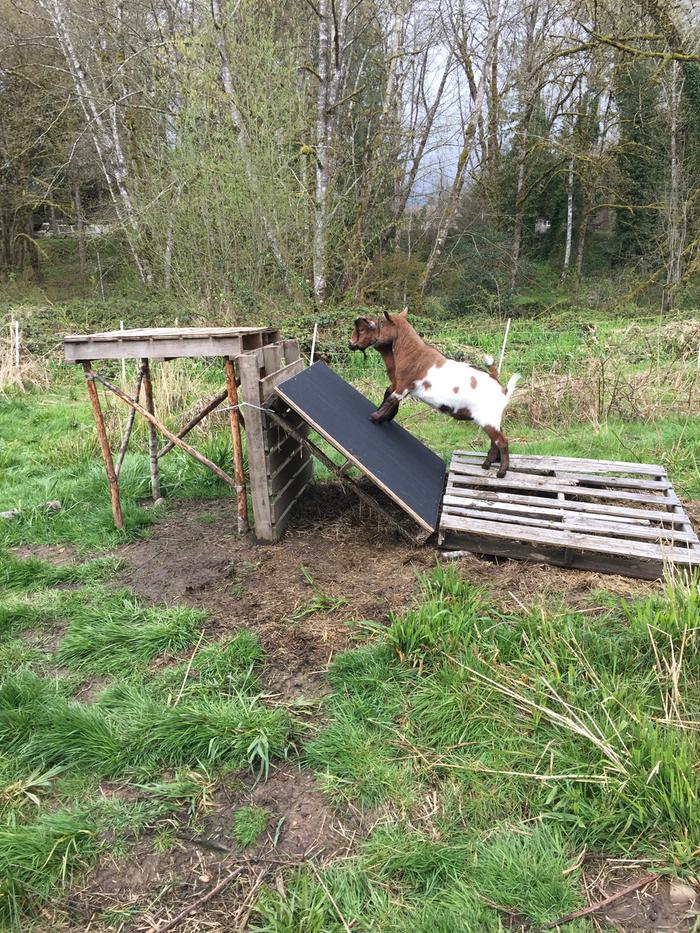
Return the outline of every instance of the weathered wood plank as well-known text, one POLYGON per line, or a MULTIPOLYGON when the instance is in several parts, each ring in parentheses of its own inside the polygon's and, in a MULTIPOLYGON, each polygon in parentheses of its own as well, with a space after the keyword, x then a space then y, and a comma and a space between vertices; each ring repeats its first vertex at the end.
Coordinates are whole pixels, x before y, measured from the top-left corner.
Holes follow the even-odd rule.
POLYGON ((636 539, 654 542, 679 543, 694 543, 696 539, 695 534, 675 529, 655 528, 601 521, 581 516, 575 518, 562 516, 560 520, 545 519, 521 513, 514 514, 503 510, 495 511, 449 506, 443 509, 443 518, 448 515, 465 519, 463 526, 468 531, 471 526, 468 518, 491 521, 503 521, 523 527, 538 527, 596 534, 618 539, 618 544, 629 539, 636 539))
POLYGON ((569 549, 532 545, 470 535, 449 533, 444 536, 441 546, 447 550, 466 550, 479 554, 543 563, 570 568, 612 574, 620 574, 642 579, 655 580, 663 578, 664 566, 661 561, 626 557, 619 554, 606 555, 569 549))
MULTIPOLYGON (((554 546, 575 548, 579 550, 610 554, 618 552, 620 548, 620 539, 602 537, 562 530, 524 526, 508 522, 495 522, 472 519, 466 521, 446 514, 441 521, 441 529, 458 532, 463 531, 475 535, 554 546)), ((690 549, 635 541, 625 541, 624 550, 627 555, 640 558, 692 564, 700 566, 700 553, 690 549)))
POLYGON ((138 358, 163 359, 221 356, 235 357, 245 349, 243 341, 258 334, 263 345, 279 334, 274 328, 154 328, 147 329, 106 332, 88 335, 69 335, 64 338, 64 357, 67 362, 77 362, 90 359, 115 359, 138 358))
POLYGON ((592 502, 579 502, 572 500, 565 501, 551 497, 547 498, 534 494, 529 495, 490 491, 479 489, 470 489, 462 486, 454 487, 448 485, 443 502, 454 500, 454 505, 466 499, 483 502, 493 502, 516 503, 541 509, 549 509, 560 510, 564 508, 570 512, 582 512, 596 516, 599 515, 624 516, 632 519, 659 522, 667 524, 683 524, 687 521, 677 512, 649 510, 643 507, 633 508, 612 504, 604 504, 592 502))
POLYGON ((294 465, 294 469, 290 469, 286 476, 281 477, 276 489, 273 490, 273 521, 275 514, 274 507, 277 502, 282 501, 288 501, 295 493, 299 485, 299 477, 303 474, 308 479, 308 461, 299 461, 294 465))
POLYGON ((307 458, 303 457, 301 448, 297 447, 297 450, 275 469, 272 469, 269 479, 269 487, 273 496, 282 494, 289 481, 294 477, 303 465, 307 462, 307 458))
MULTIPOLYGON (((641 479, 634 477, 618 477, 598 476, 591 474, 575 474, 551 467, 546 474, 538 474, 522 471, 514 471, 514 475, 507 474, 507 479, 517 486, 524 477, 528 477, 534 485, 545 487, 554 479, 561 485, 575 486, 583 488, 598 487, 617 488, 647 491, 657 491, 662 492, 673 487, 667 479, 657 480, 641 479)), ((451 467, 452 472, 459 475, 480 476, 494 475, 496 467, 492 468, 492 472, 484 471, 480 465, 468 463, 458 462, 451 467)))
POLYGON ((244 401, 250 404, 244 408, 246 423, 246 438, 249 472, 249 480, 254 517, 255 535, 261 541, 275 541, 268 484, 269 470, 266 451, 267 431, 264 413, 260 409, 261 404, 260 391, 260 367, 256 353, 243 354, 237 360, 241 383, 241 391, 244 401))
POLYGON ((552 494, 563 493, 567 496, 584 497, 614 501, 629 501, 661 506, 678 502, 677 498, 672 490, 668 490, 668 498, 646 494, 560 484, 551 476, 548 482, 541 482, 544 478, 528 476, 514 477, 507 476, 501 480, 484 473, 484 476, 470 475, 460 475, 451 470, 450 479, 450 486, 454 488, 461 486, 476 486, 488 489, 517 489, 521 490, 538 489, 552 494))
POLYGON ((277 444, 268 451, 268 463, 271 476, 295 453, 302 449, 298 443, 284 431, 284 438, 277 444))
MULTIPOLYGON (((510 454, 511 467, 517 470, 524 469, 549 469, 560 468, 574 472, 611 473, 635 473, 662 476, 666 476, 666 470, 659 465, 620 461, 596 460, 571 457, 557 457, 541 455, 510 454)), ((485 454, 477 451, 459 451, 453 451, 453 459, 474 458, 479 462, 484 459, 485 454)))
POLYGON ((261 395, 264 404, 268 401, 276 386, 302 371, 304 368, 304 364, 302 360, 298 359, 264 377, 261 381, 261 395))
POLYGON ((303 465, 296 475, 288 484, 284 491, 277 498, 273 504, 272 508, 273 522, 276 530, 279 534, 291 516, 291 510, 308 486, 313 476, 313 464, 309 458, 303 465))
POLYGON ((298 339, 286 339, 282 341, 283 354, 286 364, 293 363, 301 358, 299 343, 298 339))
POLYGON ((263 362, 265 371, 265 375, 271 375, 281 369, 282 363, 282 347, 278 344, 273 344, 263 347, 263 362))

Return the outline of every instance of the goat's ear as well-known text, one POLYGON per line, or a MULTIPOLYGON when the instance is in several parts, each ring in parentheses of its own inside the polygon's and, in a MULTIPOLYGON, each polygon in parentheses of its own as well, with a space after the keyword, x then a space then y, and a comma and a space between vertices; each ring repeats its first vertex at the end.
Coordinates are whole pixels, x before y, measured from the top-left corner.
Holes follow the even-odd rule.
POLYGON ((397 316, 402 318, 406 318, 408 314, 408 306, 405 306, 402 310, 397 316))
POLYGON ((387 321, 391 323, 393 323, 393 319, 389 312, 385 311, 384 310, 384 315, 387 321))

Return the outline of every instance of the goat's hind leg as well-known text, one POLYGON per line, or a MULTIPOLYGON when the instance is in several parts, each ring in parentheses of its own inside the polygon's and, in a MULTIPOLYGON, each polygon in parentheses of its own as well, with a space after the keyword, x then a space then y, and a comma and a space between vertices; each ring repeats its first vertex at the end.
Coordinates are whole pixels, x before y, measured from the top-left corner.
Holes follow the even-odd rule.
POLYGON ((495 462, 500 462, 500 466, 496 477, 503 478, 506 474, 509 467, 509 452, 508 441, 501 431, 490 426, 485 426, 485 430, 491 441, 491 446, 482 467, 487 470, 495 462))
POLYGON ((490 447, 486 457, 481 465, 484 470, 489 470, 494 463, 500 461, 500 452, 498 447, 493 440, 491 440, 490 447))

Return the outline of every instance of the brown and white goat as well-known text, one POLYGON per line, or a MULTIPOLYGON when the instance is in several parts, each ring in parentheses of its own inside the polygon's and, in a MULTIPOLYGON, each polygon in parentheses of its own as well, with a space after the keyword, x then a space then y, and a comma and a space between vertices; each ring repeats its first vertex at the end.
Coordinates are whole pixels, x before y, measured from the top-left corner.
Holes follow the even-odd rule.
POLYGON ((513 393, 520 376, 512 375, 506 387, 501 386, 491 359, 487 371, 464 363, 448 359, 436 349, 426 344, 407 321, 407 308, 397 314, 386 313, 383 321, 360 318, 356 319, 350 349, 376 348, 382 355, 392 384, 386 391, 383 404, 370 418, 378 424, 391 419, 396 415, 400 401, 410 395, 459 420, 472 420, 484 429, 490 440, 490 448, 482 467, 488 470, 496 461, 501 462, 496 476, 505 477, 509 464, 508 441, 501 431, 502 415, 513 393))

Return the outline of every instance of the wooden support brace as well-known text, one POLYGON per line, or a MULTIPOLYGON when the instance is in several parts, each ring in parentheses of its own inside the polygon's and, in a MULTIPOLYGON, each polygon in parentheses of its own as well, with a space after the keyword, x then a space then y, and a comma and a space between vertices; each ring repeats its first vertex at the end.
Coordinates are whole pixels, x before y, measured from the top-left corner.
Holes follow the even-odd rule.
POLYGON ((153 415, 142 406, 134 401, 120 389, 92 370, 89 363, 84 363, 89 379, 95 379, 146 419, 151 424, 174 443, 200 463, 208 468, 224 482, 232 488, 236 488, 235 480, 230 477, 219 467, 172 432, 153 415))
MULTIPOLYGON (((199 412, 178 431, 176 436, 180 439, 184 437, 209 414, 221 404, 228 397, 228 389, 225 389, 214 398, 199 412)), ((174 441, 168 441, 158 452, 158 459, 162 458, 176 446, 174 441)))
MULTIPOLYGON (((129 412, 115 466, 115 472, 118 479, 120 472, 130 439, 136 412, 132 407, 129 412)), ((139 366, 136 382, 134 387, 133 396, 134 400, 138 402, 140 394, 143 377, 143 368, 139 366)))
POLYGON ((269 408, 264 408, 265 414, 285 431, 293 437, 330 470, 343 484, 347 486, 373 511, 378 514, 391 525, 408 541, 413 545, 424 542, 430 535, 415 538, 378 503, 344 472, 344 467, 339 467, 321 450, 315 444, 289 424, 285 419, 269 408))
POLYGON ((101 450, 109 484, 113 517, 116 528, 120 530, 124 527, 120 501, 117 476, 115 472, 99 398, 94 381, 95 375, 91 369, 91 361, 84 361, 82 365, 85 372, 87 389, 91 404, 95 421, 101 450))
POLYGON ((224 360, 229 406, 228 410, 232 439, 237 498, 238 532, 242 534, 248 532, 247 500, 242 447, 240 428, 237 388, 233 361, 227 356, 224 360))
POLYGON ((145 410, 153 417, 149 422, 149 457, 152 495, 153 501, 157 502, 161 497, 158 463, 158 443, 156 431, 155 412, 152 383, 149 360, 144 357, 141 362, 145 400, 145 410))

